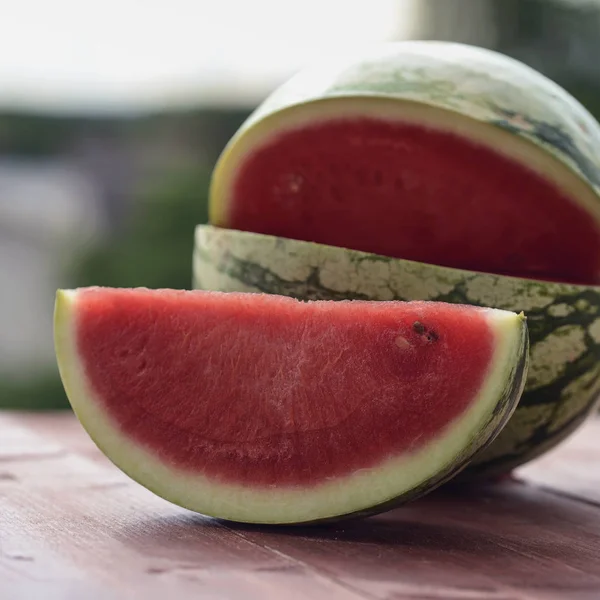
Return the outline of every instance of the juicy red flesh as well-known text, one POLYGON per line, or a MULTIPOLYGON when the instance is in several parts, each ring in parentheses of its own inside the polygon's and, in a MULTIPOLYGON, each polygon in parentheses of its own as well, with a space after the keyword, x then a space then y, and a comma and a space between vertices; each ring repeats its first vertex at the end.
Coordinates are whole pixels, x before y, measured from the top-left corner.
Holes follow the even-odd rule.
POLYGON ((494 338, 483 312, 477 308, 427 303, 302 302, 277 296, 251 294, 91 289, 78 294, 76 320, 78 349, 88 381, 107 413, 126 435, 178 469, 249 485, 309 485, 381 463, 385 458, 419 449, 439 434, 472 404, 492 359, 494 338))
POLYGON ((588 214, 549 182, 523 166, 464 138, 414 125, 363 119, 327 122, 284 133, 248 157, 236 177, 224 225, 231 228, 304 240, 452 267, 525 277, 588 283, 600 282, 600 229, 588 214))

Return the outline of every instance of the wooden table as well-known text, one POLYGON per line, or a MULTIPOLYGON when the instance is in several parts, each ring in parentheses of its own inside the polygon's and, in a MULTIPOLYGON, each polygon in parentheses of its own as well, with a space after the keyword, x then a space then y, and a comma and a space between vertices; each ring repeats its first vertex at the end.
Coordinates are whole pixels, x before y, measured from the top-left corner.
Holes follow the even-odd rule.
POLYGON ((600 600, 600 421, 592 421, 558 450, 519 471, 517 480, 480 488, 444 489, 401 509, 373 518, 334 526, 296 529, 237 526, 198 516, 167 503, 126 478, 98 452, 73 417, 64 414, 46 415, 0 413, 0 600, 95 600, 132 598, 180 600, 195 599, 305 599, 315 600, 404 599, 453 599, 520 600, 538 598, 600 600))

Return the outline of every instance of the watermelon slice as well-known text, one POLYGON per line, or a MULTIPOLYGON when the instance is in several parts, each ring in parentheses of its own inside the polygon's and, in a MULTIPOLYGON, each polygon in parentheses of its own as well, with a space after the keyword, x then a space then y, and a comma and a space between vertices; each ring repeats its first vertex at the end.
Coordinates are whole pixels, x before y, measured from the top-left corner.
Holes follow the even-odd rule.
POLYGON ((437 265, 523 277, 588 284, 600 283, 600 164, 596 156, 600 141, 600 126, 573 97, 541 74, 512 59, 490 51, 459 44, 435 42, 405 42, 381 46, 342 61, 325 61, 298 74, 269 97, 237 132, 221 156, 213 173, 209 213, 212 225, 343 247, 437 265))
POLYGON ((369 514, 426 493, 464 467, 474 453, 493 439, 514 409, 521 395, 527 368, 528 333, 524 316, 506 311, 427 302, 300 301, 276 295, 163 290, 86 288, 57 293, 55 320, 55 342, 60 373, 72 406, 93 440, 118 467, 158 495, 197 512, 236 521, 263 523, 295 523, 337 518, 352 514, 369 514))

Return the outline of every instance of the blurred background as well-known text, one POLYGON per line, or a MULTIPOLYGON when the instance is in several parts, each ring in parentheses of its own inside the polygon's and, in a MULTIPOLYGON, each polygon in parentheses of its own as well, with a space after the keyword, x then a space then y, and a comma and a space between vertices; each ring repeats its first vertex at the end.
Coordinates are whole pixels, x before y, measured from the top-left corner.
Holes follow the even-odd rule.
POLYGON ((381 41, 412 39, 456 40, 499 50, 525 62, 560 82, 600 118, 600 0, 252 0, 86 0, 0 0, 0 365, 0 407, 51 409, 67 407, 54 360, 51 323, 55 288, 91 285, 189 288, 194 225, 207 220, 207 190, 210 173, 220 151, 251 110, 278 85, 303 66, 321 57, 381 41))

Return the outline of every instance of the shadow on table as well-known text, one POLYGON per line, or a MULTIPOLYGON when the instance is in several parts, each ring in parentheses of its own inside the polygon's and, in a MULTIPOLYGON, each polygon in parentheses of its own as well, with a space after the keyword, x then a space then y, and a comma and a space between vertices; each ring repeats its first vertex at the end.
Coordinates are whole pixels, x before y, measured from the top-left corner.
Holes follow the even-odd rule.
POLYGON ((513 481, 481 487, 444 488, 421 500, 387 513, 366 519, 309 527, 270 527, 235 524, 207 518, 186 512, 131 525, 122 532, 122 540, 136 549, 179 560, 190 566, 205 564, 208 550, 212 567, 237 567, 259 571, 270 570, 322 572, 341 579, 386 582, 423 580, 464 590, 489 590, 498 585, 523 586, 531 590, 551 587, 554 592, 592 591, 600 584, 600 522, 595 508, 513 481))

